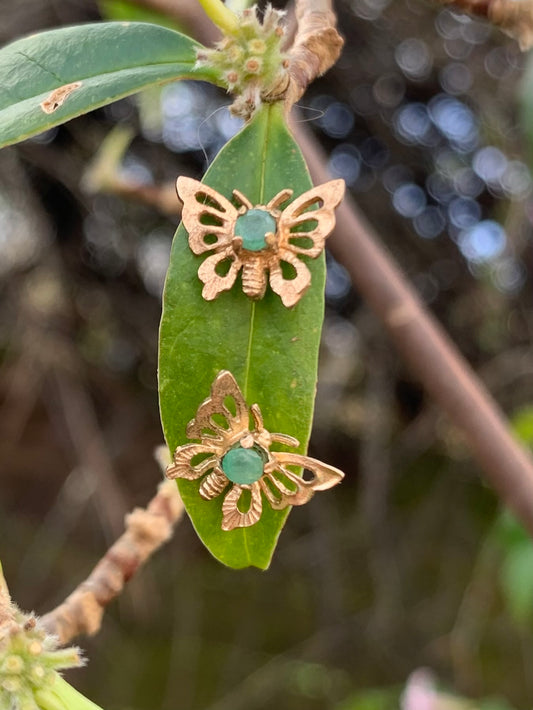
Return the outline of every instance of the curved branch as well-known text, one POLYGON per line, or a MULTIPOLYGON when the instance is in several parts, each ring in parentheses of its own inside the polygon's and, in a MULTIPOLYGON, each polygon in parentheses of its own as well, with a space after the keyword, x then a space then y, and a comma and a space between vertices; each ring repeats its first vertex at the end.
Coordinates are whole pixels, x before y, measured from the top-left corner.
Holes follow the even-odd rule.
POLYGON ((145 509, 137 508, 126 517, 126 531, 112 546, 92 571, 88 578, 73 591, 62 604, 42 617, 40 622, 47 632, 57 636, 62 646, 80 634, 93 635, 99 630, 105 607, 120 594, 125 584, 154 552, 172 537, 174 525, 181 519, 184 509, 174 481, 166 481, 160 485, 157 493, 145 509))
MULTIPOLYGON (((491 485, 533 536, 533 460, 531 454, 513 438, 505 418, 497 404, 438 323, 426 309, 393 260, 380 244, 379 238, 361 213, 353 200, 347 195, 337 210, 337 228, 329 240, 329 245, 334 256, 347 270, 355 287, 372 308, 387 330, 415 376, 438 403, 461 432, 491 485)), ((321 183, 331 179, 326 168, 327 158, 309 132, 300 123, 294 131, 302 149, 315 182, 321 183)))

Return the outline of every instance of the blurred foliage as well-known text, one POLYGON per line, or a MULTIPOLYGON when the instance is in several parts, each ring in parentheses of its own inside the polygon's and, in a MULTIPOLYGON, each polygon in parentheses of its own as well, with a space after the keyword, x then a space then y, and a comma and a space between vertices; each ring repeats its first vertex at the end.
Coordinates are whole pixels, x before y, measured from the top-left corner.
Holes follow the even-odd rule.
POLYGON ((185 28, 175 20, 162 13, 152 9, 142 7, 126 0, 99 0, 98 5, 103 18, 114 21, 126 21, 147 22, 161 25, 168 28, 181 32, 185 32, 185 28))
MULTIPOLYGON (((83 642, 91 663, 70 678, 75 685, 108 710, 254 710, 321 710, 382 695, 402 686, 415 668, 432 667, 446 686, 478 706, 480 698, 503 697, 499 707, 531 707, 533 654, 530 621, 514 622, 501 582, 508 541, 493 536, 500 513, 494 494, 483 485, 458 433, 428 401, 352 288, 343 267, 328 256, 327 308, 311 454, 346 471, 342 487, 292 513, 269 572, 222 569, 203 549, 187 521, 178 528, 176 536, 109 611, 101 634, 83 642)), ((161 440, 156 391, 156 347, 162 285, 176 222, 139 202, 127 202, 110 194, 88 195, 80 186, 84 172, 112 127, 125 124, 137 133, 121 169, 121 178, 152 187, 174 182, 177 174, 199 175, 239 124, 227 114, 228 97, 201 85, 168 85, 150 104, 157 119, 143 125, 134 101, 126 99, 0 154, 0 351, 1 355, 0 522, 1 555, 14 597, 23 608, 46 612, 84 578, 121 526, 124 512, 150 499, 160 475, 150 453, 161 440)), ((346 48, 339 64, 302 99, 301 114, 329 153, 330 170, 347 180, 356 199, 425 300, 508 414, 532 407, 533 202, 516 97, 525 62, 514 43, 482 23, 416 0, 348 0, 338 3, 346 48)), ((0 5, 1 42, 41 29, 99 19, 93 1, 23 0, 0 5)), ((522 533, 511 528, 509 537, 521 546, 522 533)))
MULTIPOLYGON (((528 631, 532 628, 533 616, 533 542, 523 527, 509 511, 504 511, 496 522, 494 540, 503 552, 503 559, 500 573, 502 589, 504 600, 514 621, 528 631)), ((528 406, 519 410, 513 417, 511 421, 514 432, 528 447, 533 447, 533 407, 528 406)))

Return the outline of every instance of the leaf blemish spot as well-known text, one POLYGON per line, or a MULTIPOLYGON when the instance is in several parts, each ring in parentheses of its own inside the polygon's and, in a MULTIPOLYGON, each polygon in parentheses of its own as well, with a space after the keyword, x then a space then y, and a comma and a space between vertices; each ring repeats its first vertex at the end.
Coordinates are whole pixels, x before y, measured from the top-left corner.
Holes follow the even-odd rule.
POLYGON ((65 85, 54 90, 40 105, 43 112, 50 114, 56 111, 60 107, 61 107, 70 94, 82 86, 82 82, 74 82, 65 85))

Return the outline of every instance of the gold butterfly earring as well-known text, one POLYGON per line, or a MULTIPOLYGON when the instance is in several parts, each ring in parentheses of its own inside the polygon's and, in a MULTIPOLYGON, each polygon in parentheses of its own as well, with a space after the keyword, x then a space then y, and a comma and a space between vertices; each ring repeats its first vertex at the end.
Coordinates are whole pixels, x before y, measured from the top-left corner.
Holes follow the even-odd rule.
POLYGON ((341 481, 344 476, 342 471, 305 455, 270 449, 274 443, 292 447, 300 446, 298 440, 289 435, 269 432, 265 429, 261 412, 257 403, 248 407, 234 376, 225 369, 218 374, 212 385, 210 397, 200 404, 195 417, 187 426, 187 438, 200 441, 178 447, 165 474, 170 479, 201 480, 198 494, 208 502, 227 491, 222 504, 222 531, 254 525, 262 516, 263 496, 274 510, 282 510, 292 505, 302 505, 309 501, 316 491, 329 489, 341 481), (293 468, 311 471, 312 477, 307 479, 297 475, 293 468))
POLYGON ((278 294, 286 307, 294 306, 311 284, 311 273, 300 257, 317 258, 324 249, 325 240, 335 226, 335 208, 343 198, 345 185, 343 180, 331 180, 304 193, 283 209, 279 208, 293 196, 293 189, 283 189, 265 205, 254 205, 239 190, 233 190, 233 198, 238 206, 210 187, 190 178, 180 176, 177 181, 177 192, 183 203, 182 220, 189 236, 189 245, 194 254, 199 255, 213 251, 199 267, 198 275, 204 286, 201 294, 206 301, 214 300, 222 292, 232 288, 242 268, 242 291, 253 300, 264 297, 268 280, 273 291, 278 294))

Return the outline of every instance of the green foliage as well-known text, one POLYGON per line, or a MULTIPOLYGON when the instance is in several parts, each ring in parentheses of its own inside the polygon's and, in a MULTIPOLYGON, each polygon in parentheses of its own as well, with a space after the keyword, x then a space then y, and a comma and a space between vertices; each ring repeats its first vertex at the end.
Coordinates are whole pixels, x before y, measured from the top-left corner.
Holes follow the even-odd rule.
MULTIPOLYGON (((499 547, 504 551, 504 557, 500 571, 500 582, 505 603, 510 614, 518 625, 529 626, 533 618, 533 544, 530 536, 523 527, 509 511, 504 511, 498 520, 495 527, 495 538, 499 547)), ((523 443, 531 447, 533 443, 533 407, 528 406, 517 412, 512 421, 513 432, 521 439, 523 443)))
POLYGON ((522 79, 520 95, 521 101, 521 115, 523 131, 529 143, 529 163, 533 165, 533 52, 530 52, 525 71, 522 79))
MULTIPOLYGON (((197 270, 203 259, 192 254, 184 227, 180 225, 174 240, 164 296, 160 340, 159 382, 161 415, 166 439, 171 451, 186 442, 185 429, 201 402, 209 395, 211 384, 219 370, 228 369, 233 373, 249 405, 256 402, 260 405, 268 431, 293 435, 302 443, 299 452, 305 452, 310 432, 316 383, 318 350, 323 317, 324 257, 308 262, 313 286, 293 309, 286 309, 270 288, 262 300, 253 302, 243 294, 239 283, 212 302, 203 300, 197 270)), ((263 204, 284 188, 293 188, 296 196, 309 189, 311 182, 300 151, 287 129, 280 105, 263 108, 245 128, 223 148, 205 176, 205 182, 229 198, 233 189, 238 189, 256 204, 263 204)), ((221 532, 221 495, 208 503, 198 495, 198 483, 180 480, 179 487, 188 512, 200 537, 215 557, 231 567, 240 568, 248 566, 268 567, 280 531, 288 511, 275 512, 266 504, 260 521, 250 528, 221 532)))
POLYGON ((496 528, 496 538, 504 554, 500 572, 500 582, 505 603, 510 614, 517 624, 529 626, 533 617, 533 544, 528 534, 511 513, 505 511, 498 521, 496 528))
POLYGON ((477 706, 477 710, 513 710, 513 708, 506 699, 499 697, 489 697, 491 698, 482 699, 477 706))
POLYGON ((398 710, 399 704, 399 692, 396 690, 378 688, 374 689, 369 689, 361 691, 350 696, 337 705, 335 710, 398 710))
POLYGON ((163 26, 176 31, 183 32, 184 28, 175 20, 162 13, 152 9, 139 6, 134 3, 127 0, 99 0, 98 5, 101 13, 104 18, 114 21, 124 21, 147 22, 163 26))
POLYGON ((0 147, 20 141, 84 113, 146 88, 176 79, 193 78, 215 81, 215 73, 208 69, 195 69, 196 53, 200 45, 184 35, 156 25, 140 23, 99 23, 47 31, 16 41, 0 50, 0 147), (54 97, 52 93, 78 81, 82 84, 54 103, 61 104, 53 111, 54 97), (42 107, 43 102, 48 102, 46 110, 42 107))
POLYGON ((523 408, 513 417, 512 424, 513 431, 520 439, 523 443, 531 447, 533 446, 533 406, 528 406, 523 408))

